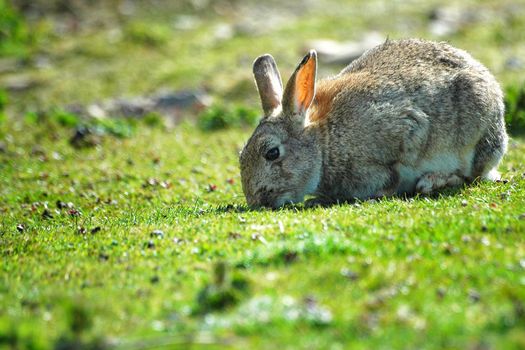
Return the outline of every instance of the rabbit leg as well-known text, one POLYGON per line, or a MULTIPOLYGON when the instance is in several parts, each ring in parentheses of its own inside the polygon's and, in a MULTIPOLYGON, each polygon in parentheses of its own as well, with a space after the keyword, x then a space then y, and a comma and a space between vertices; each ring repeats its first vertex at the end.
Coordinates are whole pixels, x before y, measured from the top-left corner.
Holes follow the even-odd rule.
POLYGON ((476 146, 473 162, 472 175, 475 178, 480 178, 484 180, 498 180, 500 177, 497 167, 506 151, 508 139, 502 125, 498 125, 494 130, 487 131, 476 146))
POLYGON ((436 190, 441 189, 447 187, 455 187, 459 186, 464 183, 464 179, 459 176, 455 174, 447 174, 436 172, 429 172, 420 177, 417 181, 416 186, 416 193, 428 194, 436 190))

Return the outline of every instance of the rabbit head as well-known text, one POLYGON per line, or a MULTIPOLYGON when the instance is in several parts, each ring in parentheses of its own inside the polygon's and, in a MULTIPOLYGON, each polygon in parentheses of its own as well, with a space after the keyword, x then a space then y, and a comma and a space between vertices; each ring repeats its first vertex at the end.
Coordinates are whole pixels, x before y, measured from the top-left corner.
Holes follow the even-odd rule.
POLYGON ((309 51, 290 78, 284 91, 279 73, 273 57, 267 54, 257 58, 253 65, 253 72, 261 100, 264 116, 240 154, 240 166, 243 192, 250 207, 267 207, 276 208, 288 203, 301 202, 306 195, 314 192, 319 182, 321 169, 321 150, 316 141, 315 130, 305 126, 306 113, 315 96, 315 82, 317 66, 316 51, 309 51))

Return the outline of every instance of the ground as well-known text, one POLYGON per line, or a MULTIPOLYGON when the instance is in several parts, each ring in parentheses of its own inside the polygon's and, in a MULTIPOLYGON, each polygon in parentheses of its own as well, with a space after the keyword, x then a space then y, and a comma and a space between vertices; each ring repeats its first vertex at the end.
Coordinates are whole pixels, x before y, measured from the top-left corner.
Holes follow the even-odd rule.
MULTIPOLYGON (((160 88, 202 88, 223 105, 241 104, 249 109, 259 108, 250 74, 251 60, 262 52, 273 52, 286 76, 300 58, 305 41, 320 36, 338 40, 356 39, 370 28, 395 37, 416 36, 447 40, 470 51, 493 71, 504 87, 520 85, 524 67, 511 69, 508 62, 525 53, 524 22, 515 13, 524 6, 510 2, 462 2, 474 19, 443 39, 425 29, 438 2, 415 6, 364 1, 339 7, 331 1, 305 9, 297 5, 267 11, 274 19, 268 33, 253 20, 261 9, 221 0, 212 14, 198 8, 177 9, 186 16, 172 29, 173 18, 156 9, 134 14, 117 25, 101 17, 102 26, 82 28, 59 36, 49 34, 50 19, 34 21, 45 34, 28 48, 5 56, 20 66, 0 77, 7 95, 0 136, 0 349, 162 349, 196 347, 231 348, 517 349, 525 347, 525 141, 514 131, 501 168, 502 182, 485 182, 429 196, 385 199, 311 209, 298 206, 276 211, 247 209, 241 190, 237 155, 252 129, 237 126, 214 131, 194 122, 194 115, 174 127, 140 120, 118 124, 82 120, 54 110, 73 103, 89 103, 103 99, 152 93, 160 88), (70 141, 73 134, 86 121, 98 130, 92 143, 78 145, 70 141), (34 84, 18 91, 8 84, 23 78, 34 84)), ((341 67, 321 67, 320 75, 332 74, 341 67)))

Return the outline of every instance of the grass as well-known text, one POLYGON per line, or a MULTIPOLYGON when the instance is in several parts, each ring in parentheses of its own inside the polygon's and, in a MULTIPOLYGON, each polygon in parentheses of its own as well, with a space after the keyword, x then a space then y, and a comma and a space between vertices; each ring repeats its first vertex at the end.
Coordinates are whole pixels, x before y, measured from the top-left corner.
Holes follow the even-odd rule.
POLYGON ((87 348, 100 338, 122 348, 166 342, 173 345, 194 342, 238 347, 259 346, 327 347, 336 343, 366 347, 466 348, 480 346, 499 348, 522 347, 525 335, 524 293, 525 275, 525 209, 524 144, 515 140, 502 168, 508 183, 485 183, 433 197, 389 199, 313 210, 248 211, 241 193, 236 155, 249 132, 236 129, 207 134, 188 124, 169 131, 142 126, 131 139, 105 138, 102 146, 78 151, 68 145, 69 129, 58 128, 51 134, 36 126, 30 135, 23 125, 8 131, 7 151, 0 156, 2 161, 0 238, 2 253, 0 302, 4 327, 0 337, 14 337, 19 344, 41 338, 44 344, 55 344, 61 339, 80 339, 87 348), (87 325, 75 334, 71 329, 75 312, 82 314, 87 325), (216 283, 217 279, 236 280, 245 286, 240 290, 231 282, 216 283), (203 291, 211 286, 222 293, 208 295, 203 291), (218 264, 226 264, 221 278, 215 270, 218 264), (205 315, 197 311, 207 304, 205 315))
MULTIPOLYGON (((250 133, 243 125, 253 123, 257 95, 250 78, 251 59, 265 50, 274 53, 285 77, 297 62, 302 44, 322 31, 326 37, 340 40, 353 39, 372 28, 395 36, 433 36, 426 31, 427 15, 439 2, 408 6, 359 1, 345 6, 329 1, 300 11, 294 2, 276 12, 297 13, 264 32, 237 31, 231 38, 214 39, 218 24, 239 22, 234 10, 224 15, 179 5, 176 15, 194 16, 201 24, 191 29, 174 29, 166 10, 140 12, 111 26, 106 24, 55 37, 48 17, 34 21, 30 43, 11 45, 23 54, 20 69, 3 74, 0 84, 21 74, 44 82, 22 91, 0 92, 0 349, 130 349, 213 348, 516 349, 525 348, 525 141, 516 133, 501 167, 504 182, 482 183, 429 197, 395 198, 314 209, 299 206, 276 211, 251 211, 244 205, 236 156, 250 133), (157 117, 142 121, 89 120, 94 139, 79 148, 70 143, 74 130, 86 122, 60 108, 72 102, 88 102, 126 95, 147 94, 165 86, 176 88, 205 87, 218 101, 195 123, 185 122, 170 129, 159 125, 157 117), (47 56, 51 64, 38 69, 31 61, 47 56)), ((500 12, 512 19, 506 26, 499 16, 488 22, 473 22, 448 38, 453 44, 467 49, 491 68, 504 86, 508 86, 508 120, 518 128, 523 116, 521 71, 505 70, 505 58, 525 52, 524 22, 512 16, 511 1, 487 2, 464 2, 465 6, 500 12)), ((333 73, 341 67, 322 67, 321 75, 333 73)))

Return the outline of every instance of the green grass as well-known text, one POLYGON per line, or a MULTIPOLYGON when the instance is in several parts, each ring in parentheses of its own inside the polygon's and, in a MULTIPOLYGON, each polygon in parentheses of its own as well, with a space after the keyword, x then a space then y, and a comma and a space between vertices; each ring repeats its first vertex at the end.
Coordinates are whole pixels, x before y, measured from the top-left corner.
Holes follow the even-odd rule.
POLYGON ((1 154, 0 207, 0 237, 3 257, 0 278, 1 338, 11 337, 21 344, 40 339, 49 346, 61 339, 78 339, 90 345, 97 338, 124 347, 167 342, 171 344, 199 343, 226 344, 242 348, 248 346, 327 347, 336 343, 366 348, 466 348, 479 346, 520 348, 525 340, 524 288, 525 284, 525 210, 524 143, 515 140, 501 170, 508 183, 484 183, 434 197, 384 200, 309 210, 298 208, 275 211, 249 211, 245 206, 240 187, 236 155, 249 131, 231 130, 205 135, 194 126, 183 125, 169 131, 142 126, 130 139, 105 138, 101 146, 77 151, 67 144, 69 129, 42 130, 38 125, 33 133, 27 133, 25 124, 8 130, 6 153, 1 154), (227 265, 224 277, 213 272, 218 263, 227 265), (81 319, 80 331, 72 332, 75 317, 81 319), (216 290, 215 294, 201 296, 207 285, 216 290), (47 206, 51 218, 42 216, 47 206), (72 203, 71 209, 57 202, 72 203), (240 289, 231 279, 244 285, 240 289))
MULTIPOLYGON (((135 14, 121 19, 109 10, 118 2, 106 1, 101 14, 88 12, 87 18, 98 18, 102 24, 57 36, 50 16, 22 23, 11 9, 9 22, 32 33, 20 39, 7 30, 13 51, 3 58, 17 61, 17 69, 1 73, 0 81, 0 349, 136 349, 207 348, 510 349, 525 348, 525 139, 515 134, 501 168, 505 182, 482 183, 429 197, 395 198, 314 209, 299 206, 276 211, 249 211, 241 191, 237 155, 250 133, 258 103, 250 72, 253 58, 266 51, 275 55, 285 79, 302 56, 306 41, 320 37, 341 40, 356 39, 372 29, 394 38, 412 36, 438 39, 428 32, 428 13, 442 2, 431 1, 415 5, 374 1, 329 1, 303 8, 295 2, 275 7, 270 17, 285 16, 260 30, 256 21, 260 13, 245 2, 218 1, 218 10, 194 8, 187 2, 167 2, 156 8, 142 2, 135 14), (87 121, 61 109, 70 102, 88 103, 115 97, 148 94, 163 88, 205 88, 216 100, 198 121, 165 128, 153 114, 142 122, 108 119, 87 121), (254 32, 236 29, 231 38, 216 39, 217 25, 242 23, 242 15, 255 22, 254 32), (69 144, 75 128, 83 125, 93 131, 92 140, 80 148, 69 144), (25 90, 9 90, 6 82, 21 75, 40 82, 25 90), (195 16, 198 26, 182 30, 172 23, 179 15, 195 16), (241 6, 246 12, 227 11, 228 6, 241 6), (40 66, 34 63, 44 56, 51 64, 40 66)), ((490 68, 507 89, 507 119, 513 131, 523 127, 523 68, 505 69, 508 57, 525 57, 525 25, 511 1, 465 1, 462 5, 481 10, 491 20, 473 21, 445 40, 468 50, 490 68)), ((320 76, 336 73, 341 67, 323 65, 321 60, 320 76)))

